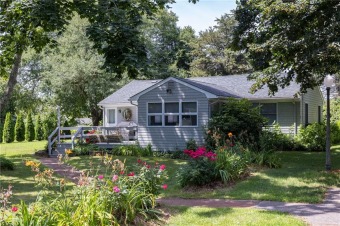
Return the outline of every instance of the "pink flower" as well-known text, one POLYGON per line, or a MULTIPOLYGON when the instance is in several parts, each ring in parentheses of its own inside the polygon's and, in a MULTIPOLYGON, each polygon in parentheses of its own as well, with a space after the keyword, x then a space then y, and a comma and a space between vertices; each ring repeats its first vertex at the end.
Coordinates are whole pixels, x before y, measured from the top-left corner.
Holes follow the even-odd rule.
POLYGON ((18 207, 17 206, 13 206, 11 210, 13 211, 11 212, 17 212, 18 211, 18 207))
POLYGON ((138 163, 142 163, 142 160, 140 159, 137 160, 138 163))
POLYGON ((151 166, 150 165, 146 165, 146 168, 149 169, 150 169, 151 166))
POLYGON ((166 165, 163 164, 162 166, 161 164, 159 169, 162 171, 166 169, 166 165))
POLYGON ((127 175, 130 176, 134 176, 135 175, 134 172, 131 172, 127 175))
POLYGON ((115 193, 119 193, 120 192, 120 188, 119 190, 118 186, 114 186, 113 189, 113 190, 115 193))
POLYGON ((114 182, 118 180, 118 175, 113 175, 112 180, 114 182))
POLYGON ((124 171, 120 171, 120 175, 123 175, 125 172, 124 171))
POLYGON ((98 179, 102 180, 104 177, 103 175, 98 175, 98 179))
POLYGON ((168 185, 167 184, 163 184, 162 187, 165 191, 168 187, 168 185))

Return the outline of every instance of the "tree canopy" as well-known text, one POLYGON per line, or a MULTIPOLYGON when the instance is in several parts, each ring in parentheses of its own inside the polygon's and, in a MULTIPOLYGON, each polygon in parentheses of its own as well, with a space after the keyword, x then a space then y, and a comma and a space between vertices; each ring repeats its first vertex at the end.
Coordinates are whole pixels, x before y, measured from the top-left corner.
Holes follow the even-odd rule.
POLYGON ((235 17, 238 23, 234 31, 233 45, 234 49, 245 51, 248 55, 252 66, 255 72, 251 77, 256 79, 256 83, 253 87, 253 91, 257 90, 265 85, 269 87, 271 94, 275 93, 279 87, 283 88, 288 85, 293 81, 300 83, 302 92, 321 84, 325 75, 338 73, 340 69, 340 0, 320 0, 316 1, 308 0, 298 0, 292 3, 285 3, 281 0, 240 0, 237 4, 237 8, 235 12, 235 17))

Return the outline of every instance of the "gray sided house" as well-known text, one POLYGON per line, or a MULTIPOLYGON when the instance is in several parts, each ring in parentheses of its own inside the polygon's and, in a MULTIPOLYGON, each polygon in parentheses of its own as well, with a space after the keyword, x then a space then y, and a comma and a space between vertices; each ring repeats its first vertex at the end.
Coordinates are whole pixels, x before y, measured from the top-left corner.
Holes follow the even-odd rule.
MULTIPOLYGON (((140 145, 144 147, 150 143, 155 150, 168 150, 183 149, 189 139, 194 139, 200 144, 204 144, 204 128, 208 121, 213 110, 228 97, 249 99, 254 105, 261 105, 261 114, 268 118, 269 125, 275 122, 279 124, 283 132, 296 134, 300 124, 304 125, 322 120, 323 97, 319 88, 312 89, 301 95, 296 95, 299 91, 299 85, 293 84, 277 92, 275 96, 269 97, 267 89, 261 89, 254 94, 248 93, 253 82, 247 80, 247 75, 234 75, 230 76, 199 77, 186 79, 170 77, 163 80, 134 80, 97 104, 103 108, 103 126, 114 126, 121 127, 138 126, 138 131, 129 132, 130 137, 135 135, 140 145)), ((125 139, 130 138, 126 135, 125 139)))

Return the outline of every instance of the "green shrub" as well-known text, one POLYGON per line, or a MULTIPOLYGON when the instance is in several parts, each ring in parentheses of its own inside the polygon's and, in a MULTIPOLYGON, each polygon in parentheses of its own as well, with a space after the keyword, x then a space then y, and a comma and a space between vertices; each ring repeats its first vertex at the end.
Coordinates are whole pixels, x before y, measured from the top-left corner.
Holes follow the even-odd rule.
POLYGON ((47 140, 49 135, 56 129, 57 125, 57 115, 56 117, 55 113, 50 113, 49 115, 44 118, 43 123, 43 136, 45 140, 47 140))
POLYGON ((276 152, 272 151, 263 151, 259 152, 249 152, 245 154, 248 156, 249 162, 259 166, 263 166, 271 168, 280 168, 282 165, 281 160, 276 152))
POLYGON ((225 102, 223 103, 218 111, 213 114, 213 116, 210 120, 207 127, 206 144, 209 149, 215 149, 216 147, 223 146, 230 132, 240 138, 242 136, 244 140, 251 139, 258 140, 263 127, 267 119, 261 116, 259 108, 254 108, 251 102, 245 99, 236 99, 230 98, 225 102))
MULTIPOLYGON (((311 124, 306 127, 300 127, 297 139, 301 142, 301 144, 305 146, 307 150, 312 151, 323 151, 325 150, 326 142, 326 125, 323 123, 314 123, 312 124, 311 124)), ((339 138, 340 137, 336 137, 340 134, 339 128, 336 123, 332 123, 331 126, 331 144, 336 144, 339 138)))
POLYGON ((39 141, 44 139, 43 129, 43 125, 39 114, 36 118, 35 127, 35 140, 38 140, 39 141))
POLYGON ((25 133, 25 140, 28 141, 33 141, 35 137, 34 125, 33 122, 32 118, 31 111, 29 111, 26 118, 25 133))
POLYGON ((231 148, 229 147, 224 148, 220 148, 216 151, 217 157, 216 164, 216 168, 220 174, 221 180, 225 183, 232 181, 234 181, 240 178, 244 175, 248 173, 248 159, 243 155, 244 151, 242 146, 237 144, 231 148))
POLYGON ((196 141, 193 139, 189 139, 186 143, 186 150, 196 150, 198 147, 196 141))
POLYGON ((0 156, 0 170, 14 170, 14 163, 8 159, 3 156, 0 156))
POLYGON ((5 121, 3 129, 3 139, 2 139, 4 143, 10 143, 14 141, 14 130, 12 121, 12 117, 10 112, 9 111, 6 115, 5 121))
POLYGON ((17 117, 15 125, 15 140, 19 142, 20 142, 25 140, 25 126, 22 114, 20 112, 17 116, 17 117))
POLYGON ((153 154, 152 148, 150 144, 145 148, 144 148, 138 145, 130 145, 116 146, 112 149, 112 153, 115 155, 120 156, 135 156, 139 157, 144 156, 152 156, 153 154))
POLYGON ((93 144, 77 144, 74 149, 73 151, 76 156, 87 155, 89 155, 91 153, 101 151, 101 150, 97 145, 93 144))
MULTIPOLYGON (((69 130, 65 130, 61 132, 65 135, 71 135, 71 131, 69 130)), ((66 119, 63 125, 63 127, 70 127, 68 120, 66 119)))
POLYGON ((1 118, 0 121, 0 143, 4 142, 3 141, 2 139, 3 137, 3 125, 1 121, 1 118))
POLYGON ((216 161, 215 157, 216 155, 212 152, 207 152, 204 147, 200 147, 194 151, 192 150, 186 150, 183 152, 189 156, 188 164, 182 167, 178 171, 177 176, 178 182, 181 187, 190 186, 201 186, 220 180, 219 176, 215 166, 215 161, 216 161))

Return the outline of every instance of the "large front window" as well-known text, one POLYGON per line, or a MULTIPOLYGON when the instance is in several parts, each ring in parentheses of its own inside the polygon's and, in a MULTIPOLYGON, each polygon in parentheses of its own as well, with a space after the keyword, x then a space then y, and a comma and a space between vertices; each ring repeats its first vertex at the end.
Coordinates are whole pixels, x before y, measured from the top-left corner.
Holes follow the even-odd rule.
POLYGON ((277 108, 276 103, 262 103, 260 104, 261 108, 261 115, 267 118, 268 120, 268 124, 270 125, 276 122, 277 122, 277 108))
POLYGON ((163 103, 148 103, 148 110, 147 108, 148 116, 148 126, 197 126, 197 102, 167 102, 163 103))

